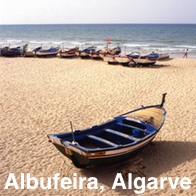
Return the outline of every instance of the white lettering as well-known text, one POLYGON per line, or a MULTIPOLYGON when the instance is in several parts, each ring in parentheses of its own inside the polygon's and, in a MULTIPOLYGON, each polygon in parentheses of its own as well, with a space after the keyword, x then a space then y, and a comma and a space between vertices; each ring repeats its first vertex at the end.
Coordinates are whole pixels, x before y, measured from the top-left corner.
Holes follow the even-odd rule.
POLYGON ((41 177, 40 180, 40 186, 43 190, 50 189, 51 189, 51 183, 52 185, 51 180, 51 178, 48 178, 46 187, 44 184, 44 180, 45 181, 43 177, 41 177))
POLYGON ((77 175, 75 172, 73 175, 73 188, 76 189, 77 189, 77 177, 76 179, 77 175))
POLYGON ((147 188, 150 189, 158 189, 158 185, 157 178, 153 177, 150 177, 148 180, 147 188))
POLYGON ((88 180, 87 188, 90 189, 98 189, 98 183, 97 178, 93 177, 90 177, 88 180))
POLYGON ((71 186, 72 182, 70 178, 66 177, 65 177, 61 179, 61 188, 65 189, 69 189, 73 186, 71 186), (65 186, 66 185, 68 186, 65 186))
POLYGON ((177 184, 179 180, 179 177, 178 177, 174 179, 174 184, 172 178, 170 177, 168 177, 168 180, 172 189, 176 189, 177 184))
POLYGON ((121 173, 117 173, 117 174, 114 181, 112 188, 113 189, 114 189, 118 186, 120 186, 124 189, 126 189, 126 187, 123 177, 121 173), (118 182, 119 181, 121 182, 118 182))
POLYGON ((132 173, 128 173, 128 189, 132 189, 132 173))
POLYGON ((14 186, 15 189, 19 189, 19 187, 16 180, 14 173, 10 173, 6 182, 4 189, 8 189, 10 186, 14 186))
POLYGON ((83 182, 86 181, 86 177, 82 178, 79 180, 79 189, 83 189, 83 182))
POLYGON ((26 179, 27 181, 27 189, 34 189, 32 190, 37 189, 38 185, 38 181, 36 177, 32 177, 31 178, 30 173, 27 173, 26 179), (31 184, 34 183, 33 185, 31 184))
POLYGON ((100 190, 101 194, 104 190, 104 186, 103 185, 101 186, 100 187, 101 192, 100 190))
MULTIPOLYGON (((101 194, 104 190, 104 186, 98 184, 98 179, 95 177, 88 177, 90 178, 82 177, 77 177, 77 173, 73 173, 72 178, 66 177, 60 178, 60 173, 56 173, 53 177, 44 178, 44 177, 37 178, 35 177, 31 177, 30 173, 20 173, 20 180, 18 184, 14 173, 10 173, 7 179, 5 184, 4 189, 7 189, 11 187, 17 189, 31 189, 33 190, 39 188, 39 187, 44 190, 53 188, 54 189, 81 189, 86 188, 90 190, 96 189, 100 189, 101 194)), ((120 188, 125 189, 136 189, 133 191, 137 194, 142 194, 146 191, 146 187, 148 190, 157 189, 164 189, 165 183, 169 184, 171 189, 175 189, 179 188, 184 189, 190 189, 191 185, 191 179, 187 177, 180 178, 178 177, 173 178, 171 177, 162 177, 158 178, 152 177, 146 179, 145 177, 137 177, 133 179, 131 172, 127 174, 128 179, 127 184, 121 173, 117 173, 112 186, 112 189, 120 188)))
POLYGON ((53 178, 54 182, 54 189, 58 189, 58 180, 61 178, 59 176, 61 175, 58 173, 57 172, 53 178))
POLYGON ((25 178, 24 175, 25 177, 24 173, 21 173, 21 189, 24 189, 24 184, 25 186, 24 180, 25 182, 25 178))
POLYGON ((167 177, 163 177, 165 178, 160 178, 160 189, 164 189, 164 182, 167 181, 167 177))
POLYGON ((140 194, 144 193, 145 189, 145 177, 136 177, 134 180, 134 187, 138 190, 134 190, 134 191, 136 194, 140 194), (142 182, 141 183, 141 185, 138 185, 138 181, 142 182))
POLYGON ((191 183, 191 180, 187 177, 183 177, 180 181, 180 185, 182 189, 190 189, 191 185, 190 187, 191 183), (184 185, 188 185, 189 186, 184 186, 184 185))

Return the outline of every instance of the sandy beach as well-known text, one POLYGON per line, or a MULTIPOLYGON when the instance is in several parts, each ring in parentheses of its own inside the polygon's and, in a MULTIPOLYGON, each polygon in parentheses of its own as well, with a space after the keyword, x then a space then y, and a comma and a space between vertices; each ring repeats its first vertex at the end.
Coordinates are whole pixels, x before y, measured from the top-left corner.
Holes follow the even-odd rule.
POLYGON ((43 190, 39 188, 35 190, 16 190, 12 187, 5 191, 4 187, 9 174, 14 173, 20 179, 20 173, 28 173, 36 177, 51 177, 56 173, 60 173, 61 177, 72 177, 74 173, 82 177, 97 177, 99 184, 105 187, 102 195, 129 195, 134 194, 133 190, 124 190, 120 188, 112 190, 112 185, 116 175, 120 171, 116 168, 108 167, 92 170, 81 170, 74 167, 70 161, 58 152, 52 144, 48 143, 47 134, 70 131, 69 121, 73 121, 74 129, 83 129, 102 122, 122 113, 138 108, 142 105, 151 105, 160 103, 162 94, 167 92, 165 107, 167 111, 166 122, 154 141, 138 154, 136 156, 141 157, 145 166, 144 172, 147 177, 187 177, 191 179, 192 183, 190 190, 183 190, 179 188, 173 190, 168 185, 162 190, 146 190, 143 195, 193 195, 196 191, 196 122, 196 59, 172 59, 158 62, 156 66, 145 68, 131 68, 118 65, 109 65, 105 62, 99 61, 77 59, 43 58, 6 58, 0 57, 0 64, 0 158, 0 195, 94 195, 101 194, 99 190, 80 189, 58 190, 43 190))

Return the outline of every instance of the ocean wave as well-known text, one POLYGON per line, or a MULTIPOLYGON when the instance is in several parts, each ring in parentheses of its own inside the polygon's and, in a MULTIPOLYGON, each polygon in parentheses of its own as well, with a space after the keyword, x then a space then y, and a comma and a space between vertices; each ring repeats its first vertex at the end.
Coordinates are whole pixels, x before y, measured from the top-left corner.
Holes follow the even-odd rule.
MULTIPOLYGON (((15 47, 23 45, 27 43, 30 47, 34 47, 43 46, 44 48, 48 48, 54 46, 54 47, 58 46, 66 48, 74 47, 77 46, 81 48, 85 48, 91 46, 97 46, 97 49, 101 49, 105 47, 106 47, 106 42, 104 39, 100 41, 99 40, 95 40, 91 41, 83 39, 79 40, 44 40, 34 39, 30 40, 22 39, 2 39, 0 42, 0 46, 2 47, 10 45, 11 47, 15 47)), ((176 45, 157 42, 153 43, 132 43, 128 42, 126 43, 120 42, 120 43, 112 41, 111 40, 111 44, 109 44, 109 48, 112 48, 118 45, 123 49, 121 50, 125 50, 128 52, 137 51, 139 52, 144 51, 148 52, 155 51, 172 52, 179 53, 183 52, 186 48, 188 48, 190 52, 196 53, 196 45, 191 45, 187 44, 183 45, 183 44, 176 45)))
POLYGON ((196 49, 196 46, 188 45, 176 45, 173 47, 177 48, 181 48, 186 49, 186 48, 191 49, 196 49))

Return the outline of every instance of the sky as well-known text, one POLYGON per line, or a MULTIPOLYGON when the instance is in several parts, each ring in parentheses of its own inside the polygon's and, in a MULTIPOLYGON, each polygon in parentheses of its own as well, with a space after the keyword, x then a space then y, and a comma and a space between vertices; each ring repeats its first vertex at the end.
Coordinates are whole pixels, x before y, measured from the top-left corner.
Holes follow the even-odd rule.
POLYGON ((196 24, 196 0, 32 0, 0 0, 0 24, 62 24, 95 23, 192 23, 196 24))

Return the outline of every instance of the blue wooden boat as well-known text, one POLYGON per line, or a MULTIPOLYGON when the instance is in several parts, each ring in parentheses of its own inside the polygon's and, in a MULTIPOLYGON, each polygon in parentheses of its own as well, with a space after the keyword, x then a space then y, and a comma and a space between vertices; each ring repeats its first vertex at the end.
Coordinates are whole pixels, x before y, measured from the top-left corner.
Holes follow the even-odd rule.
POLYGON ((116 54, 115 59, 118 63, 123 65, 127 65, 132 61, 132 57, 131 57, 128 55, 117 55, 116 54))
POLYGON ((112 49, 108 49, 108 53, 111 55, 119 55, 121 53, 121 49, 118 45, 117 47, 115 47, 112 49))
POLYGON ((146 58, 150 60, 158 60, 159 56, 159 54, 155 52, 151 52, 150 54, 141 56, 141 58, 146 58))
POLYGON ((83 130, 77 130, 73 133, 72 123, 71 126, 71 132, 67 132, 58 134, 48 134, 49 142, 53 143, 56 148, 64 155, 70 159, 76 167, 80 168, 84 168, 89 166, 110 164, 129 159, 131 155, 139 150, 144 147, 152 141, 163 125, 165 120, 166 114, 164 107, 166 93, 163 95, 161 104, 143 107, 123 114, 113 118, 113 119, 99 125, 94 126, 90 128, 83 130))
POLYGON ((112 56, 119 55, 121 53, 121 49, 118 45, 117 47, 115 47, 111 49, 107 48, 109 47, 103 48, 104 49, 100 50, 99 55, 103 60, 104 58, 104 57, 108 56, 112 56))
POLYGON ((156 60, 151 60, 147 58, 148 59, 144 59, 140 58, 142 59, 138 58, 140 59, 132 59, 132 61, 136 67, 137 65, 142 66, 151 66, 155 64, 156 62, 156 60))
POLYGON ((92 46, 90 47, 83 49, 85 50, 79 51, 79 56, 82 58, 90 58, 91 53, 95 52, 96 51, 96 47, 92 46))
POLYGON ((1 56, 8 57, 14 57, 21 56, 22 55, 22 51, 20 47, 11 48, 9 47, 5 47, 1 49, 1 56))
POLYGON ((127 55, 128 56, 134 58, 132 59, 136 59, 140 58, 140 53, 136 52, 133 52, 127 55))
POLYGON ((35 57, 37 52, 41 50, 42 48, 43 47, 39 47, 32 49, 30 48, 26 48, 24 52, 24 57, 35 57))
POLYGON ((69 58, 76 57, 79 52, 79 47, 73 47, 75 48, 67 49, 63 49, 59 50, 59 56, 62 58, 69 58))
POLYGON ((52 47, 48 49, 43 49, 36 51, 36 56, 39 57, 51 57, 56 56, 59 50, 59 47, 52 47))
POLYGON ((91 58, 97 60, 102 59, 100 56, 100 54, 101 50, 95 50, 97 51, 92 51, 90 55, 91 58))
POLYGON ((105 61, 109 64, 115 65, 119 63, 118 62, 115 58, 115 55, 112 55, 108 54, 104 56, 103 59, 105 61))

